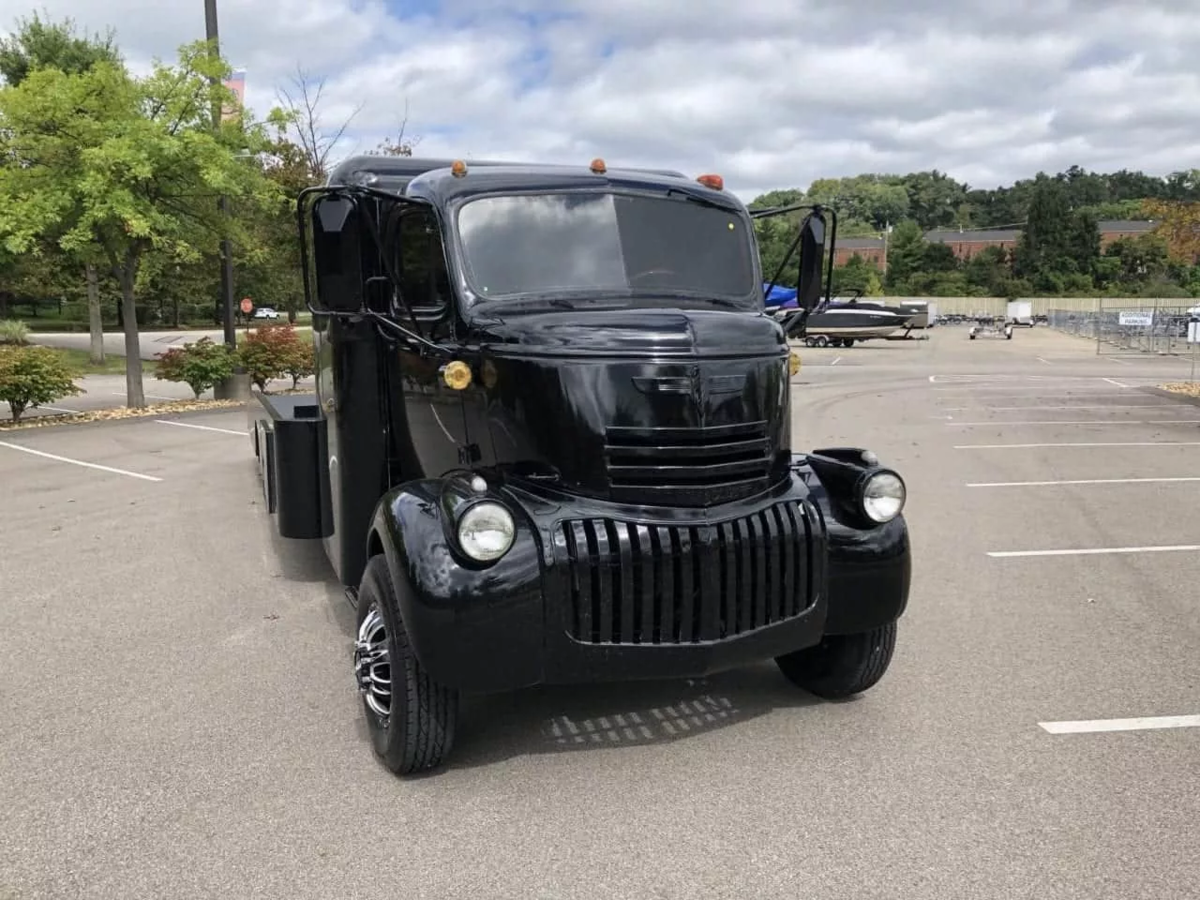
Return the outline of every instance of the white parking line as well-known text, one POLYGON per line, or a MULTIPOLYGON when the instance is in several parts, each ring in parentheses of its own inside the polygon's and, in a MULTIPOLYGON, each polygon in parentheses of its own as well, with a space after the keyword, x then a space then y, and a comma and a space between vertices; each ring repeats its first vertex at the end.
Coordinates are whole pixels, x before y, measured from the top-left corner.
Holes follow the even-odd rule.
POLYGON ((953 448, 957 450, 978 449, 1018 449, 1071 447, 1082 448, 1109 447, 1143 447, 1166 446, 1200 446, 1200 441, 1181 442, 1169 441, 1148 441, 1146 442, 1063 442, 1041 443, 988 444, 966 445, 957 445, 953 448))
POLYGON ((1125 384, 1114 379, 1108 378, 1102 379, 1107 382, 1120 388, 1128 388, 1129 386, 1125 384))
POLYGON ((161 424, 227 434, 242 437, 247 437, 246 432, 209 426, 166 420, 157 420, 156 418, 155 422, 161 424))
POLYGON ((974 488, 1020 487, 1113 484, 1167 483, 1182 482, 1200 482, 1200 476, 1188 476, 1184 477, 1155 477, 1112 479, 1093 479, 1059 480, 1012 482, 966 483, 965 487, 974 488))
POLYGON ((1200 727, 1200 715, 1182 715, 1178 716, 1146 717, 1050 722, 1039 722, 1039 727, 1052 734, 1066 734, 1129 731, 1174 728, 1200 727))
POLYGON ((830 364, 830 366, 835 366, 841 361, 842 357, 836 357, 830 364))
POLYGON ((1167 552, 1189 552, 1200 551, 1200 544, 1192 545, 1177 545, 1134 547, 1073 549, 1041 550, 1005 551, 995 551, 986 553, 989 557, 996 558, 1047 557, 1093 555, 1129 554, 1167 552))
POLYGON ((1062 426, 1083 425, 1117 426, 1126 425, 1200 424, 1200 419, 1186 419, 1182 420, 1088 420, 1055 421, 1041 420, 1009 421, 965 422, 951 422, 943 423, 950 427, 980 427, 1017 425, 1021 426, 1044 425, 1062 426))
POLYGON ((956 411, 968 411, 974 409, 986 409, 994 411, 1054 410, 1137 409, 1164 408, 1174 406, 1173 403, 1158 403, 1154 404, 1114 404, 1092 405, 1066 405, 1060 406, 1028 405, 1005 407, 977 406, 969 407, 943 407, 945 411, 951 412, 956 411))
MULTIPOLYGON (((963 396, 972 396, 989 392, 995 392, 1015 395, 1045 393, 1048 388, 1041 386, 981 386, 973 388, 932 388, 933 392, 963 396)), ((1128 396, 1128 390, 1114 391, 1107 385, 1093 385, 1087 386, 1070 387, 1064 391, 1058 388, 1054 388, 1056 396, 1061 398, 1064 394, 1068 397, 1077 395, 1086 397, 1105 396, 1128 396)))
POLYGON ((1047 360, 1041 357, 1036 357, 1037 360, 1047 365, 1051 365, 1051 363, 1047 360))
POLYGON ((52 454, 15 444, 0 441, 0 446, 45 458, 78 466, 153 482, 162 482, 161 478, 70 458, 52 454))

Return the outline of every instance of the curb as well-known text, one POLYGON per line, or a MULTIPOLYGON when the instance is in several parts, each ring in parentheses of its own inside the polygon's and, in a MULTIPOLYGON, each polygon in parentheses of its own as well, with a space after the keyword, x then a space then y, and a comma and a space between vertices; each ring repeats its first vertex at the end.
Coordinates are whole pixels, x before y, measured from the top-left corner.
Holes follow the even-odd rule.
POLYGON ((5 427, 0 424, 0 439, 8 439, 8 436, 65 431, 74 432, 82 429, 152 422, 157 419, 183 419, 223 413, 246 413, 246 403, 240 403, 236 405, 195 410, 163 410, 142 415, 119 418, 72 422, 65 416, 52 418, 54 424, 38 425, 24 425, 17 427, 5 427))

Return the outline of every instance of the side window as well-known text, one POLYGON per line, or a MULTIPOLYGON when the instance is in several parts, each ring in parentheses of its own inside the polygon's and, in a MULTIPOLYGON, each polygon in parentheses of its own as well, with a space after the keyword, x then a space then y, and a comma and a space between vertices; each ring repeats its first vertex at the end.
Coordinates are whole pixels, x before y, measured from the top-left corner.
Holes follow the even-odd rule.
POLYGON ((425 210, 408 210, 402 214, 397 237, 401 288, 408 303, 421 318, 436 318, 441 316, 450 302, 450 281, 440 234, 433 214, 425 210))

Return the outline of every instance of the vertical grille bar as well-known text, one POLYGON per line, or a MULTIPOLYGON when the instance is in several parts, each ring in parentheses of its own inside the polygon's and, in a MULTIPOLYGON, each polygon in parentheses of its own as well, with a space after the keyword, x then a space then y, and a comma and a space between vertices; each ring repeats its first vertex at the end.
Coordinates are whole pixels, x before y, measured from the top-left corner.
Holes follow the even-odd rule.
POLYGON ((635 643, 635 597, 633 580, 634 572, 629 527, 625 522, 610 522, 610 543, 617 548, 617 559, 619 563, 619 591, 614 602, 613 619, 613 633, 620 636, 620 643, 635 643))
POLYGON ((632 536, 631 551, 636 562, 634 585, 634 616, 639 643, 653 643, 655 639, 655 595, 654 555, 651 543, 649 530, 645 525, 638 524, 631 526, 632 536))
POLYGON ((687 528, 672 529, 673 535, 677 536, 678 546, 676 561, 679 580, 676 586, 675 605, 676 625, 675 642, 691 642, 694 623, 694 611, 698 589, 695 580, 695 574, 692 530, 687 528))
POLYGON ((593 565, 595 589, 596 593, 593 599, 593 626, 597 633, 597 641, 601 643, 611 643, 613 638, 611 611, 614 603, 614 580, 611 565, 611 551, 607 531, 602 520, 598 522, 588 520, 595 544, 593 565))
POLYGON ((717 527, 710 526, 693 530, 696 555, 695 563, 699 603, 696 639, 703 641, 718 640, 721 636, 721 602, 723 598, 723 580, 721 576, 722 555, 717 527))
POLYGON ((774 519, 779 533, 782 537, 778 545, 779 555, 778 563, 779 579, 778 603, 775 610, 776 618, 782 620, 788 618, 792 615, 796 586, 793 570, 793 556, 797 548, 795 547, 797 531, 786 513, 778 505, 767 512, 774 519))
POLYGON ((732 636, 739 632, 736 620, 737 598, 737 567, 733 543, 734 531, 732 523, 722 523, 718 527, 720 550, 720 612, 721 632, 719 637, 732 636))
POLYGON ((752 605, 748 599, 753 596, 753 555, 752 536, 746 520, 735 520, 733 524, 735 535, 735 545, 737 549, 737 594, 736 611, 739 634, 751 630, 752 605))
POLYGON ((818 512, 806 501, 791 501, 714 525, 648 525, 608 519, 587 519, 563 523, 554 545, 566 568, 571 604, 564 611, 564 626, 576 640, 603 645, 676 644, 717 641, 790 619, 803 613, 814 601, 823 584, 824 547, 815 544, 822 540, 818 512))

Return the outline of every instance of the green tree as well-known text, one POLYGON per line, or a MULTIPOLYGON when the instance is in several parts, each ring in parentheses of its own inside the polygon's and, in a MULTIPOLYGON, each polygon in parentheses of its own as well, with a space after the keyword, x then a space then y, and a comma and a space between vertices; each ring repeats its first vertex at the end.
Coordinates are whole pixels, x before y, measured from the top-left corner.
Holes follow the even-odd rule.
MULTIPOLYGON (((16 30, 11 35, 0 39, 0 75, 9 86, 20 86, 34 70, 51 68, 70 74, 87 72, 100 61, 120 65, 122 61, 112 29, 106 35, 78 36, 74 21, 68 17, 58 22, 43 21, 35 11, 31 19, 18 19, 16 30)), ((82 263, 87 291, 91 360, 95 365, 104 363, 103 321, 100 296, 100 279, 95 256, 83 252, 67 263, 82 263)), ((53 251, 60 249, 53 240, 45 242, 53 251)))
POLYGON ((921 271, 926 257, 927 244, 922 230, 916 222, 910 219, 902 221, 895 226, 889 238, 887 258, 887 286, 891 288, 898 287, 914 275, 921 271))
POLYGON ((49 69, 32 72, 21 85, 0 90, 0 153, 12 163, 0 168, 0 204, 10 213, 0 220, 0 237, 11 252, 20 252, 46 235, 62 233, 59 244, 69 252, 99 252, 120 284, 126 359, 127 404, 132 407, 145 407, 135 290, 142 263, 151 250, 183 262, 194 260, 226 234, 235 239, 245 234, 237 219, 219 214, 217 195, 255 204, 269 202, 273 194, 257 168, 243 158, 261 150, 265 137, 260 129, 247 129, 240 120, 215 127, 212 114, 233 97, 222 85, 229 68, 203 41, 183 47, 175 67, 155 61, 151 75, 135 80, 123 67, 104 61, 77 75, 49 69))

